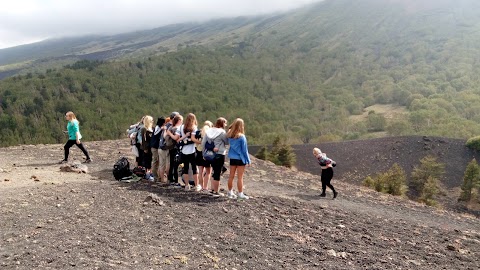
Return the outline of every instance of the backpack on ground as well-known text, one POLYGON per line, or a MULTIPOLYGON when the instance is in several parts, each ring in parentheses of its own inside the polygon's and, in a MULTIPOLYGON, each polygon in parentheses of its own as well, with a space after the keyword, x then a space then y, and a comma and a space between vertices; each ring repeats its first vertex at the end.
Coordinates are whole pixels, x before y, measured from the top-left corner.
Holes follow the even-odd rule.
POLYGON ((121 157, 114 165, 113 170, 113 174, 115 179, 118 180, 123 179, 121 178, 127 177, 132 175, 132 173, 130 169, 130 165, 127 157, 121 157))
POLYGON ((144 178, 146 174, 146 170, 145 168, 141 166, 138 166, 134 168, 132 172, 137 176, 140 177, 144 178))
POLYGON ((214 141, 206 137, 206 142, 204 148, 202 152, 203 158, 207 161, 213 161, 215 158, 216 154, 214 151, 215 146, 214 141))

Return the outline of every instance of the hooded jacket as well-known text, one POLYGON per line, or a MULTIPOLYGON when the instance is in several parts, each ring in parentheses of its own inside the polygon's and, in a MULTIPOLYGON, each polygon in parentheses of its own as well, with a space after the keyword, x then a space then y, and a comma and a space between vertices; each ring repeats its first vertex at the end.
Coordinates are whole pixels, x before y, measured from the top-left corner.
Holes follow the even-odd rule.
POLYGON ((206 141, 209 140, 214 142, 215 146, 215 148, 218 148, 217 154, 226 155, 226 151, 227 151, 226 145, 228 145, 228 141, 227 139, 225 130, 220 128, 219 128, 214 127, 207 130, 205 135, 207 135, 202 140, 202 149, 204 149, 206 141))

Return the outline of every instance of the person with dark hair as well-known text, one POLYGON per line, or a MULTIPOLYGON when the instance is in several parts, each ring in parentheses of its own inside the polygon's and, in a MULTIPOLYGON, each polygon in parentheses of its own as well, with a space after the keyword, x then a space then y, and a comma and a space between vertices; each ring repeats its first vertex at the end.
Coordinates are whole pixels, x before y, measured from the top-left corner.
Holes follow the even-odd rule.
MULTIPOLYGON (((165 144, 159 146, 158 152, 159 156, 159 179, 161 183, 167 183, 167 179, 164 174, 168 174, 170 166, 170 151, 166 146, 166 142, 163 143, 165 144)), ((171 126, 171 122, 170 117, 167 117, 167 119, 165 119, 165 122, 161 128, 160 137, 160 141, 165 141, 167 136, 166 132, 167 128, 171 126)))
MULTIPOLYGON (((168 177, 169 183, 174 185, 178 183, 178 168, 180 164, 176 162, 175 161, 175 157, 177 150, 176 148, 169 150, 170 161, 170 165, 168 177)), ((172 121, 172 125, 166 130, 166 136, 170 136, 173 140, 179 142, 177 141, 181 138, 179 134, 177 134, 177 130, 179 129, 183 122, 183 118, 184 117, 179 114, 175 115, 175 116, 172 121)))
POLYGON ((165 122, 165 118, 160 116, 157 120, 156 125, 151 138, 150 144, 152 156, 152 171, 154 179, 156 182, 159 178, 159 172, 158 174, 159 166, 159 148, 160 136, 164 135, 163 134, 162 131, 163 131, 162 127, 164 126, 165 122))
POLYGON ((211 184, 212 190, 212 196, 216 197, 225 195, 219 192, 220 184, 220 179, 222 171, 223 166, 225 162, 225 157, 227 150, 226 145, 228 145, 228 142, 225 129, 227 125, 227 120, 221 116, 217 120, 214 126, 206 131, 206 135, 202 142, 202 148, 205 148, 206 141, 213 141, 215 146, 213 150, 216 154, 211 164, 213 171, 213 180, 211 184))
POLYGON ((86 158, 85 163, 89 163, 92 162, 88 152, 84 146, 81 142, 82 136, 80 132, 79 122, 73 112, 69 110, 65 115, 66 120, 68 121, 67 128, 68 135, 69 137, 67 142, 64 146, 64 159, 60 163, 68 163, 69 150, 73 145, 77 145, 78 148, 85 154, 86 158))

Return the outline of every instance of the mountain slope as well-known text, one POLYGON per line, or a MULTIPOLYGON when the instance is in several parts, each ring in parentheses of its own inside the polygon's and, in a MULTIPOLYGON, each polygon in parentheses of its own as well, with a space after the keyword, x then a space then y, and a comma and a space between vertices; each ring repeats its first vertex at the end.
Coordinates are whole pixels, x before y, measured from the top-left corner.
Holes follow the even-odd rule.
MULTIPOLYGON (((112 165, 117 156, 112 154, 112 149, 116 149, 116 154, 131 156, 127 140, 113 141, 91 142, 88 146, 96 161, 88 165, 91 174, 64 173, 51 160, 61 156, 61 145, 28 145, 4 148, 0 157, 3 178, 10 180, 0 182, 0 213, 3 219, 0 225, 0 265, 6 269, 56 268, 61 269, 74 267, 87 268, 143 269, 148 268, 219 269, 401 269, 476 269, 480 267, 479 257, 480 224, 475 217, 427 207, 401 199, 383 195, 343 183, 341 178, 334 183, 340 192, 339 199, 319 198, 318 176, 288 170, 254 159, 254 166, 247 168, 245 178, 245 190, 252 198, 247 201, 230 200, 225 197, 215 198, 203 193, 190 192, 147 182, 123 183, 113 180, 111 173, 112 165)), ((81 151, 73 151, 71 159, 82 159, 81 151)), ((227 175, 224 175, 220 185, 224 188, 227 175)))
POLYGON ((171 111, 194 112, 201 121, 214 119, 220 115, 230 118, 242 117, 247 123, 251 142, 257 144, 271 143, 278 134, 294 144, 325 141, 368 138, 389 135, 432 135, 465 139, 480 133, 480 67, 477 60, 480 53, 478 9, 476 1, 382 1, 378 0, 358 1, 323 1, 293 12, 268 16, 215 21, 203 24, 176 25, 149 31, 99 38, 103 42, 81 45, 74 55, 94 59, 104 56, 130 56, 126 59, 103 63, 85 62, 70 65, 65 69, 48 69, 43 73, 32 72, 0 81, 0 123, 5 128, 0 131, 0 144, 57 142, 62 140, 61 129, 63 111, 73 110, 81 115, 85 134, 90 139, 118 138, 127 126, 145 114, 168 115, 171 111), (351 118, 376 104, 395 104, 405 113, 386 115, 370 110, 366 118, 358 120, 351 118), (143 105, 132 107, 132 99, 143 105))

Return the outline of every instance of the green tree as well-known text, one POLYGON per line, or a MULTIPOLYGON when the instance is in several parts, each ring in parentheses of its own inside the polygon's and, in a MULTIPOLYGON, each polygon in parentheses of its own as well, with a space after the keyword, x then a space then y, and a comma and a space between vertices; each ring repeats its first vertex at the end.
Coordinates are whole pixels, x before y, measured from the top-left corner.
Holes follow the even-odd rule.
POLYGON ((367 127, 369 131, 373 131, 375 132, 380 131, 384 131, 385 129, 386 124, 386 120, 384 116, 382 114, 370 113, 369 113, 367 117, 367 127))
POLYGON ((462 186, 461 185, 462 192, 459 199, 461 201, 470 201, 470 200, 472 196, 472 189, 475 187, 479 180, 480 174, 480 167, 477 162, 474 158, 467 166, 467 167, 464 174, 462 186))
POLYGON ((257 158, 263 160, 267 160, 268 154, 267 148, 266 146, 262 146, 259 150, 255 156, 257 158))
POLYGON ((278 157, 279 165, 281 165, 290 168, 293 166, 294 166, 296 160, 296 156, 291 146, 289 145, 284 145, 286 144, 282 145, 278 152, 278 157))
POLYGON ((404 196, 407 191, 406 179, 406 175, 403 169, 396 163, 390 168, 390 169, 383 173, 378 174, 373 177, 367 176, 363 182, 365 186, 372 188, 378 192, 387 193, 396 196, 404 196))
POLYGON ((435 196, 439 193, 440 189, 439 185, 439 181, 443 175, 445 170, 445 164, 437 162, 436 157, 432 156, 426 156, 420 160, 420 165, 414 167, 412 174, 412 181, 416 191, 419 193, 419 200, 429 205, 435 205, 435 196))

